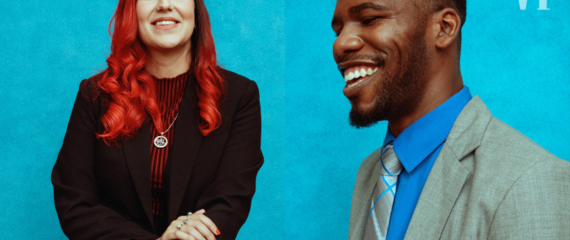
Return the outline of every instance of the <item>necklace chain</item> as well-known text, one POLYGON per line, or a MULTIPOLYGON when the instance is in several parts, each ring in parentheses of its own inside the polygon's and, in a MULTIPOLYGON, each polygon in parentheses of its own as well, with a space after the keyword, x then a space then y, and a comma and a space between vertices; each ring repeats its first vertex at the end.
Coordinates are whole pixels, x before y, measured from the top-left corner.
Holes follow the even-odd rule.
POLYGON ((166 131, 159 133, 162 135, 168 132, 171 128, 176 120, 178 116, 178 113, 177 113, 174 119, 166 131))

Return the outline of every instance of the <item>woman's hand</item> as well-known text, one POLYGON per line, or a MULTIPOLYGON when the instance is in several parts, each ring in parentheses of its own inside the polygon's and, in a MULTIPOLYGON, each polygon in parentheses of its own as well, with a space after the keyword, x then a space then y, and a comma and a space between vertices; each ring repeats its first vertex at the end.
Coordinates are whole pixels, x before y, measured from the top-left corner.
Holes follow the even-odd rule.
POLYGON ((178 217, 176 220, 172 221, 169 226, 163 234, 158 240, 169 240, 173 239, 190 240, 215 240, 215 236, 220 234, 220 233, 216 226, 208 217, 204 215, 205 210, 201 209, 195 213, 178 217))

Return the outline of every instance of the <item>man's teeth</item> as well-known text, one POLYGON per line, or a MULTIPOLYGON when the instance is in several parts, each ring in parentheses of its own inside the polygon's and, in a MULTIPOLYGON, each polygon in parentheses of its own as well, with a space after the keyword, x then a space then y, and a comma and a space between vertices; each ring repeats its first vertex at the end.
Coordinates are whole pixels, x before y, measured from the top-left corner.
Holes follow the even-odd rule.
POLYGON ((364 77, 368 75, 372 75, 374 73, 379 69, 377 67, 373 69, 372 68, 368 68, 366 71, 365 68, 361 68, 360 70, 357 69, 353 71, 349 72, 345 72, 345 82, 346 82, 359 78, 364 77))
POLYGON ((154 25, 158 25, 158 26, 162 25, 175 24, 175 22, 173 21, 161 21, 159 22, 158 22, 154 25))

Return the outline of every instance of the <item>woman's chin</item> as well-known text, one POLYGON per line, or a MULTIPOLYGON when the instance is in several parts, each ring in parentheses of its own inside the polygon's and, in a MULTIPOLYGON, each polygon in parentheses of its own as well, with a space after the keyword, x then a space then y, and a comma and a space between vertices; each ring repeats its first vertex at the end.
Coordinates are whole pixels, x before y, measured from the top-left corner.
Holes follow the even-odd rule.
POLYGON ((179 41, 167 41, 163 42, 160 42, 153 44, 152 48, 156 50, 163 51, 170 51, 180 49, 185 49, 185 46, 190 44, 184 44, 183 42, 179 41))
POLYGON ((180 48, 181 44, 170 43, 166 43, 164 44, 159 44, 157 45, 157 49, 162 50, 171 50, 180 48))

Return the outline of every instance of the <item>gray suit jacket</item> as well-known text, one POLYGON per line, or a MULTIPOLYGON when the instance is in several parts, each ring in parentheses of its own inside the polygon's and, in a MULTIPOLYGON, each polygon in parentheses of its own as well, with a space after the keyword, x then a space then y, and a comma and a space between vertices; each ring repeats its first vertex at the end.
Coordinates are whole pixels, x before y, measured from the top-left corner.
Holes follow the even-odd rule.
MULTIPOLYGON (((431 171, 420 197, 404 239, 570 239, 570 163, 556 157, 519 132, 492 116, 484 103, 477 95, 467 104, 458 117, 431 171)), ((349 240, 362 240, 366 221, 366 213, 373 187, 381 166, 378 165, 380 148, 366 158, 359 169, 352 200, 349 233, 349 240)))

